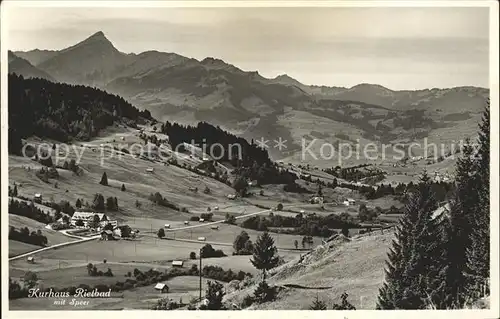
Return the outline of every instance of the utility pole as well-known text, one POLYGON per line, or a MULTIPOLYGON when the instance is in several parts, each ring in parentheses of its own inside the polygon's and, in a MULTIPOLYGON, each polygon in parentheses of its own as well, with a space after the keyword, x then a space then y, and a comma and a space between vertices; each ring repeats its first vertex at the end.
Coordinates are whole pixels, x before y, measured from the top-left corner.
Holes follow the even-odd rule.
POLYGON ((199 259, 200 260, 199 267, 199 293, 200 303, 202 300, 202 257, 201 252, 202 250, 200 248, 199 259))

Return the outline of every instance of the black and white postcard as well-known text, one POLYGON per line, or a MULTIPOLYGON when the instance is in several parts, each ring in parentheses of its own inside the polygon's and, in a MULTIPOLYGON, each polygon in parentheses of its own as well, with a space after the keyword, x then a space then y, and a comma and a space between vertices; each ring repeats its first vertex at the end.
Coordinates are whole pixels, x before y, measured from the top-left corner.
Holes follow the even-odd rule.
POLYGON ((2 288, 3 310, 8 318, 37 317, 54 310, 53 316, 84 316, 90 311, 112 310, 103 314, 114 317, 117 310, 142 310, 132 316, 205 316, 208 310, 231 310, 230 316, 249 316, 251 310, 306 310, 302 312, 258 312, 258 316, 316 316, 317 309, 332 318, 401 317, 497 318, 499 314, 498 231, 498 3, 494 1, 289 1, 128 1, 2 1, 1 10, 2 288))

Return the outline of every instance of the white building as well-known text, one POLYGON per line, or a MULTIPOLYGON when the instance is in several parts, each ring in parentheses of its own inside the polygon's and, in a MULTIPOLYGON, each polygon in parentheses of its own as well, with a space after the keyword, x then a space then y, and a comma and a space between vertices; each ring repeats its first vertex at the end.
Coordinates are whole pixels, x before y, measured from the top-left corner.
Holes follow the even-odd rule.
POLYGON ((71 225, 76 226, 76 222, 80 219, 83 223, 84 228, 85 227, 89 227, 89 225, 93 220, 95 215, 99 216, 100 223, 99 221, 99 226, 102 227, 107 226, 105 225, 110 224, 117 228, 118 224, 116 220, 109 220, 105 213, 85 212, 75 212, 71 218, 70 223, 71 225))
POLYGON ((169 289, 167 285, 164 283, 157 283, 154 288, 156 290, 161 291, 159 292, 164 293, 167 292, 168 294, 169 289))

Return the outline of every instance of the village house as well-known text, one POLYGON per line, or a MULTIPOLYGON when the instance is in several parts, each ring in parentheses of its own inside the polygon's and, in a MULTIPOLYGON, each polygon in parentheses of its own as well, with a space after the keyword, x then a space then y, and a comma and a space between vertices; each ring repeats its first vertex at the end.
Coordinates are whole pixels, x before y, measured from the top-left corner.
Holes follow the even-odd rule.
POLYGON ((183 267, 183 263, 185 263, 181 260, 173 260, 171 266, 172 264, 172 267, 182 268, 183 267))
POLYGON ((76 222, 80 219, 83 223, 83 227, 89 227, 90 224, 93 220, 96 214, 99 218, 99 228, 101 228, 107 225, 107 224, 111 224, 112 226, 116 227, 118 224, 116 220, 109 220, 105 213, 85 212, 75 212, 71 218, 70 223, 72 226, 76 226, 76 222))
POLYGON ((42 199, 42 194, 38 193, 37 192, 34 196, 34 202, 38 203, 42 203, 43 197, 42 199))
POLYGON ((113 236, 116 238, 121 238, 122 232, 121 228, 119 227, 114 227, 113 230, 113 236))
POLYGON ((169 287, 164 283, 157 283, 154 288, 156 290, 162 293, 168 293, 169 289, 169 287))

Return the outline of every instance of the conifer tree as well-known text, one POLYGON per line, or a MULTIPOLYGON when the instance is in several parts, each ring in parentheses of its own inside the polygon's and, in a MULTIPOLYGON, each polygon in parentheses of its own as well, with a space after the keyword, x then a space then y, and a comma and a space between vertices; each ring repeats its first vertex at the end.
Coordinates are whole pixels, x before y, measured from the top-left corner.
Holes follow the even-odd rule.
POLYGON ((80 199, 78 198, 76 201, 75 205, 77 208, 81 208, 82 207, 82 203, 80 199))
POLYGON ((489 191, 490 183, 489 179, 490 149, 490 117, 489 100, 483 115, 483 119, 480 125, 478 158, 475 159, 477 191, 478 198, 477 209, 473 211, 472 222, 471 244, 467 251, 467 276, 469 280, 468 291, 470 292, 469 297, 473 299, 477 299, 484 292, 488 293, 488 290, 482 288, 488 286, 488 279, 490 275, 489 259, 490 249, 490 216, 489 191))
POLYGON ((445 307, 442 302, 446 284, 443 279, 443 268, 445 264, 445 253, 443 244, 444 234, 441 227, 442 215, 436 215, 437 204, 431 186, 431 181, 425 170, 422 175, 418 186, 419 198, 419 209, 417 215, 416 222, 413 227, 412 238, 412 244, 410 249, 411 255, 405 270, 404 276, 406 280, 403 295, 403 309, 423 309, 427 307, 429 302, 439 309, 445 307))
POLYGON ((418 194, 411 194, 405 206, 404 214, 400 220, 395 233, 395 238, 392 242, 392 247, 388 254, 388 259, 386 262, 385 277, 385 281, 379 292, 377 305, 377 309, 399 309, 403 307, 401 303, 405 281, 403 276, 411 255, 412 235, 414 224, 415 226, 419 206, 418 199, 418 194))
POLYGON ((125 191, 126 189, 124 184, 122 184, 121 189, 121 191, 125 191))
POLYGON ((254 246, 253 257, 250 261, 256 269, 261 270, 263 274, 263 282, 266 278, 266 271, 267 271, 277 266, 279 261, 279 257, 277 254, 277 248, 275 247, 273 238, 266 231, 263 234, 259 236, 254 246))
POLYGON ((466 252, 471 244, 470 236, 471 237, 474 212, 477 210, 478 197, 476 180, 474 170, 473 149, 468 139, 462 149, 462 156, 457 160, 456 175, 456 188, 451 205, 449 220, 443 224, 446 235, 444 244, 446 247, 445 277, 446 291, 442 301, 448 308, 461 307, 465 301, 467 288, 466 285, 466 252))
POLYGON ((106 172, 104 172, 101 179, 100 184, 106 186, 108 186, 108 180, 106 172))
POLYGON ((396 238, 393 242, 386 264, 386 279, 379 292, 377 309, 417 309, 424 308, 426 300, 429 296, 437 300, 436 294, 443 289, 439 286, 443 261, 442 233, 439 226, 440 219, 436 219, 433 214, 436 209, 436 205, 430 185, 430 179, 425 170, 421 177, 417 189, 411 194, 405 207, 404 214, 396 230, 396 238))
POLYGON ((327 308, 325 302, 319 299, 318 295, 317 295, 311 306, 310 305, 309 310, 326 310, 327 308))

